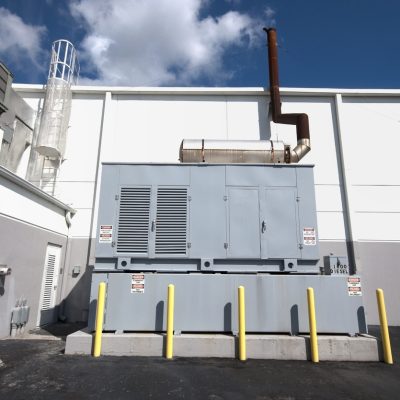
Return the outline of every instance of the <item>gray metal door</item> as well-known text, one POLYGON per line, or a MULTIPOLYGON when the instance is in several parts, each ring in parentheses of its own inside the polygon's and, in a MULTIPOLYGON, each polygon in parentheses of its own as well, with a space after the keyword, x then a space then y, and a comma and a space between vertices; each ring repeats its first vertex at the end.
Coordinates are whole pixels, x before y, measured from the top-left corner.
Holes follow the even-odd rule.
POLYGON ((228 248, 228 257, 233 258, 260 258, 260 219, 259 192, 258 188, 228 187, 228 230, 229 239, 228 248))
POLYGON ((282 187, 278 188, 264 189, 261 198, 261 254, 262 258, 280 259, 285 258, 296 258, 300 257, 299 241, 298 236, 298 223, 297 210, 296 193, 295 188, 282 187))
POLYGON ((57 319, 56 304, 58 281, 60 265, 61 251, 61 247, 56 245, 48 244, 45 259, 44 270, 42 284, 39 312, 37 321, 37 325, 40 326, 46 325, 55 322, 57 319))

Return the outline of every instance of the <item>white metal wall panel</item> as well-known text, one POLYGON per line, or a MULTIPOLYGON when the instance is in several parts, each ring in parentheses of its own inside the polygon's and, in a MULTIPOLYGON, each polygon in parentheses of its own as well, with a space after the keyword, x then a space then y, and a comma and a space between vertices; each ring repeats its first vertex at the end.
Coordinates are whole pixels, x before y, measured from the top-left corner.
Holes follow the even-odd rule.
MULTIPOLYGON (((353 185, 352 189, 353 201, 357 208, 357 212, 383 212, 400 213, 400 185, 387 186, 377 185, 371 185, 363 186, 353 185)), ((400 167, 399 169, 399 175, 400 173, 400 167)))
POLYGON ((153 97, 129 96, 119 95, 114 97, 117 103, 113 123, 110 130, 103 133, 108 136, 112 134, 113 140, 107 139, 108 148, 102 161, 137 162, 177 162, 179 155, 179 146, 183 138, 216 138, 225 139, 227 134, 226 113, 226 106, 224 96, 217 97, 191 96, 173 96, 153 97))
POLYGON ((400 185, 400 174, 394 172, 399 170, 397 153, 400 146, 400 103, 399 98, 385 98, 371 97, 367 98, 353 97, 343 97, 342 113, 341 117, 344 130, 342 139, 344 146, 351 155, 347 161, 352 184, 381 185, 400 185))
POLYGON ((68 232, 65 220, 65 211, 52 204, 2 177, 0 177, 0 213, 6 216, 14 218, 58 233, 65 234, 68 232))
POLYGON ((72 219, 72 224, 69 233, 71 237, 76 237, 85 238, 89 237, 90 232, 90 228, 92 213, 92 208, 80 208, 76 207, 75 209, 77 212, 72 219))
POLYGON ((251 96, 233 98, 227 97, 226 104, 227 130, 227 138, 231 140, 251 140, 270 139, 270 130, 268 118, 269 103, 269 99, 251 96))
POLYGON ((94 184, 97 165, 99 139, 102 117, 104 95, 94 95, 90 96, 79 94, 73 96, 70 126, 68 130, 65 160, 61 166, 55 190, 57 196, 76 209, 77 213, 72 220, 72 226, 70 230, 70 235, 74 237, 89 237, 94 188, 94 184))
POLYGON ((316 198, 317 210, 321 212, 324 211, 333 212, 331 211, 342 212, 343 210, 341 195, 341 190, 339 185, 330 185, 316 184, 315 187, 316 198))
MULTIPOLYGON (((284 96, 282 99, 282 112, 287 113, 307 113, 309 117, 310 127, 311 151, 301 160, 300 164, 315 164, 314 172, 315 184, 339 184, 339 178, 335 140, 335 128, 333 116, 334 108, 334 103, 332 98, 324 97, 291 97, 284 96)), ((271 123, 272 138, 282 140, 287 143, 292 145, 296 145, 296 130, 295 126, 271 123)))
POLYGON ((78 181, 57 181, 57 197, 64 200, 62 201, 64 202, 72 207, 85 208, 92 208, 93 199, 94 181, 78 181))
POLYGON ((365 98, 355 97, 343 97, 341 109, 342 140, 346 161, 346 170, 351 198, 351 206, 353 213, 353 235, 356 240, 381 241, 387 241, 400 240, 400 229, 398 229, 400 218, 400 174, 395 172, 399 170, 397 157, 395 155, 400 146, 400 101, 396 98, 374 97, 365 98))
POLYGON ((353 229, 355 237, 360 241, 400 241, 400 213, 366 212, 354 212, 354 218, 353 229))
POLYGON ((24 100, 33 110, 37 111, 43 104, 44 92, 42 93, 37 93, 24 92, 18 91, 19 96, 21 96, 24 100))
POLYGON ((97 96, 73 95, 72 107, 67 139, 65 159, 59 171, 58 181, 82 181, 80 182, 94 181, 96 171, 99 139, 102 115, 104 96, 97 96))
POLYGON ((328 241, 336 241, 340 240, 343 241, 346 239, 343 215, 341 212, 317 212, 318 228, 318 236, 319 240, 328 241))

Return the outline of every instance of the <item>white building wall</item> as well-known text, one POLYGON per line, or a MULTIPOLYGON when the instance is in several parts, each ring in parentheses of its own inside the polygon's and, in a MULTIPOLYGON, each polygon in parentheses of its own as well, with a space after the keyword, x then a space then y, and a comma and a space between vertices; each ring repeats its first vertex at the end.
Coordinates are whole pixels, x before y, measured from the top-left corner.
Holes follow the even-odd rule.
MULTIPOLYGON (((184 138, 247 139, 276 139, 295 144, 295 127, 275 124, 268 119, 269 96, 263 89, 131 88, 115 88, 75 87, 66 156, 61 169, 56 191, 61 198, 78 210, 71 232, 73 237, 82 239, 89 238, 92 217, 92 237, 96 237, 97 197, 93 216, 92 211, 93 191, 99 188, 95 177, 101 173, 100 162, 110 161, 125 162, 177 162, 180 142, 184 138)), ((389 243, 400 245, 400 176, 397 172, 396 152, 399 147, 400 91, 366 91, 307 89, 282 89, 283 112, 304 112, 309 114, 312 150, 301 163, 315 164, 315 181, 319 238, 323 249, 337 248, 336 253, 346 253, 346 231, 350 220, 356 251, 357 265, 366 277, 374 267, 370 264, 360 243, 389 243), (348 222, 346 218, 345 181, 350 208, 348 222)), ((378 282, 372 282, 368 288, 367 310, 370 323, 377 323, 373 290, 378 282)), ((40 97, 40 88, 20 85, 19 89, 33 102, 34 95, 40 97)), ((386 280, 381 285, 389 290, 393 305, 400 300, 386 280)), ((381 262, 394 265, 398 247, 392 247, 390 259, 381 262)), ((393 316, 392 323, 400 324, 400 314, 393 316)), ((94 262, 92 253, 88 263, 94 262)))
POLYGON ((397 153, 400 146, 400 98, 376 97, 361 98, 357 97, 343 98, 343 108, 342 123, 347 134, 342 136, 347 155, 346 165, 348 180, 351 186, 352 198, 352 207, 354 211, 354 239, 362 241, 400 241, 400 177, 397 153))

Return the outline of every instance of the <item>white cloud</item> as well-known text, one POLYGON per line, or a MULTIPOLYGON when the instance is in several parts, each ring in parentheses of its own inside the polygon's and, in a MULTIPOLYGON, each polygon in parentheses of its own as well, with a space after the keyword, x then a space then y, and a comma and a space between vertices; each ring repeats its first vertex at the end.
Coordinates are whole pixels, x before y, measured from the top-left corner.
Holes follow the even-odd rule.
POLYGON ((207 0, 75 0, 71 6, 72 15, 81 22, 87 33, 81 45, 80 57, 84 59, 87 65, 91 63, 97 79, 80 79, 81 83, 120 85, 166 85, 189 84, 201 77, 207 77, 214 83, 231 77, 232 72, 224 69, 223 58, 227 51, 234 46, 251 46, 257 40, 261 25, 259 21, 246 14, 234 11, 230 11, 216 18, 210 16, 200 19, 200 10, 207 0))
MULTIPOLYGON (((15 62, 29 61, 33 63, 35 69, 41 69, 40 59, 43 54, 43 51, 41 47, 41 41, 46 29, 44 26, 38 26, 26 24, 20 17, 12 13, 4 7, 0 7, 0 55, 7 64, 8 59, 15 62)), ((26 63, 23 68, 27 68, 26 63)))

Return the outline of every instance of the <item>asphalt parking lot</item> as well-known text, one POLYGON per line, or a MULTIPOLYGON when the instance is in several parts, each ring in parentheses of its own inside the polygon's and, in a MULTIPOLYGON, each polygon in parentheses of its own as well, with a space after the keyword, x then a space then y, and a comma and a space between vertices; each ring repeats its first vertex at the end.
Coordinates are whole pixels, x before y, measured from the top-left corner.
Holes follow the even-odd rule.
MULTIPOLYGON (((391 328, 391 337, 395 364, 390 366, 383 363, 321 362, 317 364, 300 361, 250 360, 243 363, 233 359, 175 359, 170 361, 160 358, 128 357, 118 357, 104 356, 96 359, 85 356, 68 356, 63 354, 65 344, 62 333, 58 333, 60 340, 37 339, 33 340, 0 340, 0 359, 4 362, 0 369, 0 399, 179 399, 207 399, 211 400, 228 399, 266 399, 283 400, 306 399, 396 399, 400 397, 400 365, 395 361, 400 362, 400 328, 391 328)), ((378 333, 377 327, 371 327, 371 334, 378 333)))

